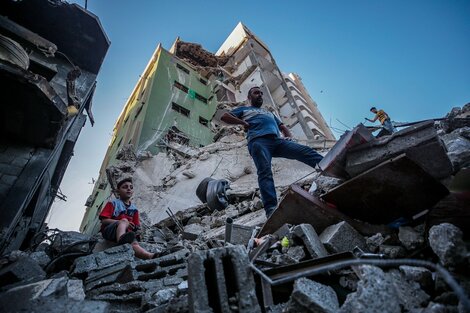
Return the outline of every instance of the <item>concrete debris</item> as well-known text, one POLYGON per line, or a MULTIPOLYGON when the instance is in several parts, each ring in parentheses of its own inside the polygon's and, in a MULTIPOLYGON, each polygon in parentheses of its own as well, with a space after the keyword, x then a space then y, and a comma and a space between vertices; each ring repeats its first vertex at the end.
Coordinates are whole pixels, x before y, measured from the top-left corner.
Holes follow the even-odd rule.
MULTIPOLYGON (((140 210, 142 221, 139 245, 156 255, 154 259, 144 260, 135 259, 131 245, 111 245, 101 239, 91 254, 78 257, 74 254, 87 254, 99 236, 91 238, 75 232, 65 232, 26 251, 16 251, 0 258, 0 306, 8 311, 55 312, 221 312, 453 312, 464 311, 462 303, 452 289, 435 273, 425 268, 402 265, 397 269, 364 265, 324 271, 319 274, 316 270, 341 262, 366 258, 394 259, 416 257, 440 261, 468 292, 468 254, 465 230, 468 204, 458 182, 466 177, 464 169, 440 181, 435 180, 437 171, 426 169, 412 159, 413 141, 421 150, 427 141, 422 137, 412 138, 421 131, 428 132, 435 149, 439 141, 428 122, 425 128, 418 130, 422 125, 396 135, 377 139, 357 134, 330 156, 325 169, 340 178, 326 177, 316 173, 291 185, 297 179, 312 172, 310 167, 291 161, 272 162, 281 202, 267 221, 259 194, 256 174, 240 128, 226 128, 213 144, 203 147, 186 149, 182 146, 169 145, 166 153, 136 158, 130 147, 124 147, 110 175, 111 185, 124 176, 132 177, 135 188, 134 202, 140 210), (203 179, 230 181, 229 202, 224 210, 211 210, 202 198, 194 192, 203 179), (379 158, 375 169, 360 170, 352 180, 347 170, 366 163, 368 149, 379 158), (406 150, 406 155, 386 161, 380 159, 387 148, 396 151, 406 150), (354 154, 362 161, 351 166, 354 154), (395 146, 400 141, 406 142, 406 148, 395 146), (169 208, 173 212, 170 218, 164 211, 169 208), (444 222, 455 221, 461 230, 455 226, 444 222), (364 253, 350 253, 356 247, 364 253), (74 256, 61 256, 69 250, 74 256), (427 249, 427 242, 437 257, 427 249), (13 304, 9 299, 22 299, 13 304), (314 185, 312 194, 306 191, 314 185)), ((457 122, 450 123, 448 134, 442 128, 437 134, 447 143, 470 138, 470 132, 461 127, 450 130, 457 122)), ((465 164, 465 150, 449 150, 448 155, 454 152, 463 159, 452 165, 465 164)))
POLYGON ((356 230, 347 223, 343 221, 337 224, 330 226, 323 231, 320 236, 320 240, 331 253, 336 253, 349 251, 353 251, 354 247, 358 247, 362 250, 367 250, 366 241, 363 236, 359 234, 356 230))
POLYGON ((457 129, 450 133, 442 136, 441 137, 446 147, 448 152, 447 154, 453 165, 455 171, 456 171, 469 165, 470 163, 470 126, 465 127, 457 129))
POLYGON ((313 225, 307 224, 301 224, 294 227, 292 231, 293 235, 301 239, 306 248, 309 253, 311 258, 315 258, 327 256, 328 254, 319 237, 312 226, 313 225))
POLYGON ((399 231, 398 236, 400 241, 404 247, 408 250, 415 250, 423 246, 425 242, 424 235, 420 233, 411 227, 407 226, 401 226, 403 227, 399 227, 399 231))
POLYGON ((45 278, 46 274, 37 262, 29 257, 22 257, 14 262, 4 267, 0 271, 0 287, 13 286, 20 284, 29 283, 39 281, 45 278))
POLYGON ((423 290, 431 290, 434 282, 432 276, 432 272, 426 268, 403 265, 399 267, 399 270, 403 273, 407 280, 412 281, 419 283, 419 284, 423 290))
POLYGON ((385 240, 385 239, 381 233, 378 233, 374 235, 366 238, 366 244, 369 251, 373 253, 378 252, 376 251, 380 248, 378 247, 383 244, 385 240))
POLYGON ((440 262, 445 266, 455 266, 464 261, 467 254, 467 248, 465 243, 462 238, 463 235, 461 230, 457 227, 448 223, 442 223, 442 224, 433 226, 429 231, 429 239, 428 237, 429 244, 434 252, 439 258, 440 262))
POLYGON ((302 312, 327 313, 333 313, 339 311, 339 305, 337 296, 333 289, 330 287, 305 278, 300 278, 294 282, 294 288, 285 312, 293 313, 302 312))

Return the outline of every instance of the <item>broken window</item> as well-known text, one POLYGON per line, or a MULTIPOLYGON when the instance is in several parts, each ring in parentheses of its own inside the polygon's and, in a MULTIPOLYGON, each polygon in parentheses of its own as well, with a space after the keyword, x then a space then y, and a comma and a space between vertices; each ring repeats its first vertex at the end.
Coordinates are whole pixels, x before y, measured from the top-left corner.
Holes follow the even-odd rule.
POLYGON ((174 87, 175 87, 186 93, 188 93, 189 89, 189 88, 183 85, 175 80, 174 83, 174 87))
POLYGON ((137 118, 138 114, 139 115, 143 108, 143 105, 141 105, 137 111, 134 118, 137 118))
POLYGON ((204 97, 197 93, 195 93, 195 98, 202 102, 206 103, 206 105, 208 101, 207 98, 204 97))
POLYGON ((199 80, 202 84, 207 85, 208 82, 206 82, 208 81, 201 78, 199 80))
POLYGON ((190 110, 187 109, 173 102, 172 103, 172 109, 177 112, 185 116, 189 117, 190 114, 190 110))
POLYGON ((199 117, 199 123, 207 127, 209 127, 209 121, 206 119, 202 117, 199 117))
POLYGON ((176 63, 176 67, 184 72, 189 75, 190 71, 189 73, 189 70, 178 63, 176 63))
POLYGON ((121 147, 120 146, 122 142, 123 139, 122 136, 117 145, 117 147, 121 147))
POLYGON ((175 126, 172 126, 168 131, 168 132, 165 137, 166 142, 173 142, 178 143, 184 145, 188 145, 189 143, 189 138, 175 126))

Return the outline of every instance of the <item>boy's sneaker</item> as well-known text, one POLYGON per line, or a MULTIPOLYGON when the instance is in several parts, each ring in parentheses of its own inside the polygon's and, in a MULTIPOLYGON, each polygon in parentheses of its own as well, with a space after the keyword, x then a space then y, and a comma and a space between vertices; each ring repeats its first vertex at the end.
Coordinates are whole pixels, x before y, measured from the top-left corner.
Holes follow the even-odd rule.
POLYGON ((118 244, 122 245, 123 244, 130 243, 134 242, 135 238, 135 232, 134 234, 133 230, 122 235, 119 239, 118 244))

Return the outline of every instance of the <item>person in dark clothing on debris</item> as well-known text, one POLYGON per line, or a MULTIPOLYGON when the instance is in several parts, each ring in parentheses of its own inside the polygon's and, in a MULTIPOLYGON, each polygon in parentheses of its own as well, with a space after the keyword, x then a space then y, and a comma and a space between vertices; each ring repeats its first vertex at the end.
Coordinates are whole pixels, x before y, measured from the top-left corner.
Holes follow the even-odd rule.
POLYGON ((151 253, 142 248, 136 240, 136 232, 140 226, 139 213, 135 205, 131 203, 130 199, 133 194, 133 187, 132 180, 129 178, 121 181, 117 184, 117 190, 120 197, 107 203, 100 214, 99 218, 101 221, 101 232, 104 238, 110 241, 120 244, 130 243, 135 253, 136 257, 143 259, 150 259, 156 257, 156 254, 151 253))
POLYGON ((237 124, 242 125, 247 133, 248 149, 257 169, 258 180, 261 196, 268 219, 277 207, 277 199, 271 166, 272 157, 280 157, 297 160, 314 167, 320 162, 323 157, 310 147, 298 144, 292 141, 292 135, 288 128, 271 112, 261 107, 263 103, 263 93, 259 87, 253 87, 248 92, 248 100, 252 106, 242 106, 225 113, 221 116, 221 120, 229 124, 237 124), (284 136, 282 139, 280 132, 284 136))
POLYGON ((376 136, 379 137, 386 135, 391 135, 394 131, 395 133, 395 129, 392 124, 389 115, 383 110, 377 110, 376 107, 373 107, 369 110, 376 115, 375 116, 372 120, 366 117, 365 119, 370 122, 374 123, 377 119, 379 120, 383 127, 383 130, 376 136))

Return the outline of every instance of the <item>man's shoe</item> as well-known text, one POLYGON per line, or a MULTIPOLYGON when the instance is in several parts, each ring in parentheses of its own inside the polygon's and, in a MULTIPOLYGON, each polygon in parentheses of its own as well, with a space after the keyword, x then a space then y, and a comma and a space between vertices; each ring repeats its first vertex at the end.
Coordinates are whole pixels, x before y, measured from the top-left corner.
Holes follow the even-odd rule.
POLYGON ((131 231, 122 235, 119 239, 118 244, 123 245, 121 244, 131 243, 135 241, 135 233, 131 231))
POLYGON ((265 209, 266 214, 266 218, 269 219, 272 215, 276 208, 277 207, 273 207, 265 209))

